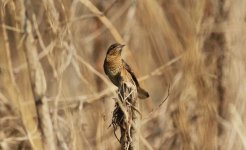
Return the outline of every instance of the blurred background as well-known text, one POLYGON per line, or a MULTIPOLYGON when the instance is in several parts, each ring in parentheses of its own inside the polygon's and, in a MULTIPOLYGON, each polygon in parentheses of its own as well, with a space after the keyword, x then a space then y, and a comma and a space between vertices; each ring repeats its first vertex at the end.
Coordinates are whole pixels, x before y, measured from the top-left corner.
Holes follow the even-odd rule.
MULTIPOLYGON (((0 99, 0 149, 5 150, 44 150, 89 150, 113 150, 120 149, 120 145, 115 136, 111 124, 115 102, 114 98, 116 89, 103 72, 103 63, 107 49, 112 44, 116 42, 128 45, 123 51, 123 57, 135 72, 143 88, 151 94, 149 99, 140 101, 141 120, 140 145, 140 150, 178 150, 182 149, 191 150, 241 150, 246 149, 245 105, 246 73, 246 0, 83 0, 0 0, 0 99)), ((120 133, 117 129, 116 135, 120 138, 120 133)))

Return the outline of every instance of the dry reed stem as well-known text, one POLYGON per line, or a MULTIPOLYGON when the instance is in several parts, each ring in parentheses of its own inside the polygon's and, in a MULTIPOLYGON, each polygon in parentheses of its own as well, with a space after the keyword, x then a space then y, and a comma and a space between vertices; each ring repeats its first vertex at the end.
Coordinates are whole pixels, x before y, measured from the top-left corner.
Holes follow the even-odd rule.
POLYGON ((45 8, 48 15, 48 21, 52 29, 53 33, 57 34, 59 30, 59 14, 56 9, 54 2, 55 1, 49 0, 43 0, 43 3, 45 8))
POLYGON ((77 60, 87 67, 88 69, 100 78, 109 86, 112 84, 108 81, 108 79, 107 79, 99 72, 95 69, 81 57, 79 55, 75 54, 73 54, 77 60))
POLYGON ((115 98, 116 102, 116 107, 113 114, 112 124, 115 131, 118 127, 120 127, 121 135, 120 141, 122 150, 139 150, 139 134, 140 126, 139 122, 140 120, 139 111, 136 111, 136 109, 139 109, 139 103, 137 97, 137 93, 136 86, 130 81, 123 81, 122 85, 119 89, 118 98, 119 99, 115 98))
POLYGON ((174 56, 179 56, 184 50, 183 46, 178 36, 169 21, 166 13, 161 7, 159 3, 157 1, 141 0, 142 1, 138 1, 137 10, 138 19, 141 24, 145 30, 145 31, 147 35, 148 42, 154 46, 153 50, 156 51, 156 56, 157 60, 155 61, 159 61, 164 64, 163 60, 168 60, 168 55, 167 51, 158 51, 158 49, 160 50, 164 48, 166 46, 171 49, 174 56))
MULTIPOLYGON (((90 2, 90 0, 80 0, 80 2, 84 4, 88 9, 89 7, 89 10, 95 14, 108 29, 114 38, 118 43, 120 43, 127 44, 124 41, 124 40, 115 27, 105 15, 100 11, 98 9, 95 5, 90 2)), ((127 45, 126 48, 125 46, 126 51, 130 53, 131 51, 127 45)))
POLYGON ((5 17, 3 13, 1 13, 0 20, 2 22, 0 30, 0 54, 1 52, 0 59, 0 81, 2 85, 9 85, 4 87, 7 93, 4 93, 10 96, 10 100, 13 106, 14 110, 18 110, 19 107, 17 94, 16 84, 14 80, 13 70, 12 65, 10 53, 10 50, 9 41, 6 29, 4 27, 4 22, 5 17))
MULTIPOLYGON (((86 44, 89 44, 87 43, 92 42, 92 40, 99 36, 103 33, 108 29, 108 28, 104 26, 100 28, 100 29, 93 32, 86 37, 82 42, 86 44)), ((128 3, 124 5, 121 9, 117 11, 117 13, 113 16, 112 17, 111 21, 114 22, 115 22, 121 18, 122 16, 128 9, 131 5, 131 4, 129 1, 128 3)), ((95 14, 94 16, 96 16, 95 14)))
POLYGON ((141 133, 140 134, 140 140, 142 141, 143 145, 145 145, 148 150, 154 150, 154 149, 150 143, 145 139, 141 133))
MULTIPOLYGON (((34 96, 32 92, 31 84, 29 75, 28 70, 26 70, 19 74, 22 76, 22 81, 20 81, 20 84, 25 87, 24 89, 22 88, 19 89, 22 95, 19 95, 20 99, 19 100, 20 106, 20 110, 22 115, 22 119, 27 131, 29 138, 30 141, 33 148, 33 149, 38 150, 42 150, 43 148, 43 144, 39 127, 37 111, 35 104, 35 101, 34 96)), ((19 54, 19 58, 21 59, 21 62, 25 62, 24 60, 26 59, 24 55, 24 50, 22 49, 19 54)))
POLYGON ((174 130, 180 131, 177 133, 179 141, 178 147, 169 147, 169 149, 177 148, 188 149, 216 149, 217 133, 218 126, 217 121, 214 116, 217 114, 217 107, 216 90, 213 85, 211 79, 207 76, 208 68, 203 61, 205 56, 202 50, 203 46, 204 38, 199 36, 201 32, 202 22, 204 14, 204 1, 191 3, 194 5, 189 5, 188 10, 184 10, 183 11, 184 7, 176 2, 173 3, 176 4, 172 6, 179 14, 186 13, 182 15, 183 19, 177 19, 182 16, 178 15, 174 20, 179 21, 177 24, 178 28, 182 29, 183 33, 179 33, 184 39, 180 38, 183 40, 183 46, 186 51, 182 60, 183 68, 179 78, 177 74, 178 83, 173 90, 176 92, 172 95, 169 102, 171 103, 169 107, 173 111, 169 114, 172 118, 174 125, 174 130), (193 116, 196 116, 194 120, 192 120, 193 116), (201 113, 203 115, 198 115, 201 113))
POLYGON ((113 25, 104 14, 97 9, 94 4, 93 4, 88 0, 80 0, 81 4, 82 3, 94 13, 102 22, 109 30, 117 42, 122 43, 124 43, 124 40, 123 39, 119 33, 113 25))
POLYGON ((95 92, 94 88, 93 87, 89 82, 89 81, 86 80, 84 76, 84 75, 81 74, 78 63, 73 59, 72 60, 72 64, 74 68, 77 75, 83 83, 85 83, 91 91, 91 92, 95 92))
MULTIPOLYGON (((22 121, 25 127, 27 134, 28 137, 32 147, 35 150, 42 150, 43 148, 43 144, 40 131, 39 126, 35 104, 34 98, 31 91, 31 85, 29 76, 27 71, 25 71, 19 75, 23 78, 20 82, 22 86, 26 88, 21 88, 15 89, 16 93, 12 93, 17 97, 16 100, 18 100, 19 110, 21 114, 22 121)), ((16 14, 12 11, 16 9, 10 8, 14 5, 8 4, 7 5, 5 9, 8 13, 6 13, 6 15, 7 19, 8 17, 11 21, 11 26, 14 26, 15 20, 11 20, 12 19, 11 16, 15 16, 16 14)), ((18 49, 20 49, 19 50, 16 55, 19 56, 17 61, 21 62, 21 63, 26 61, 26 59, 24 55, 24 47, 22 46, 20 47, 14 47, 18 49)), ((19 38, 20 40, 20 35, 17 35, 13 37, 18 41, 19 38)), ((4 18, 5 16, 1 16, 4 18)), ((11 61, 11 59, 8 60, 11 61)))
POLYGON ((54 73, 55 78, 57 76, 57 72, 55 68, 54 61, 53 61, 51 56, 48 54, 51 53, 53 51, 56 41, 53 41, 46 47, 44 43, 43 39, 39 30, 38 25, 36 18, 37 17, 33 14, 32 16, 33 24, 36 34, 38 38, 39 43, 42 50, 42 52, 40 53, 38 58, 37 59, 41 60, 42 57, 46 56, 51 67, 52 67, 52 70, 54 73))
MULTIPOLYGON (((54 48, 56 43, 52 41, 45 49, 41 52, 40 53, 38 56, 38 60, 41 60, 46 56, 53 51, 54 48)), ((24 63, 18 66, 13 69, 14 73, 19 73, 19 72, 27 67, 27 63, 24 63)), ((52 68, 54 68, 53 65, 52 68)))
POLYGON ((45 149, 54 150, 56 149, 56 140, 50 114, 50 110, 49 106, 45 97, 46 90, 47 88, 46 81, 43 68, 42 67, 39 61, 38 56, 37 50, 35 45, 35 41, 33 36, 32 33, 32 25, 29 20, 27 20, 26 27, 27 32, 26 43, 25 42, 26 48, 26 53, 28 64, 28 69, 30 73, 30 78, 32 83, 32 87, 35 99, 37 106, 38 115, 40 122, 42 132, 44 137, 43 140, 45 144, 44 145, 45 149))
POLYGON ((225 21, 224 19, 225 28, 223 28, 225 33, 226 48, 224 54, 223 70, 224 76, 223 80, 224 90, 225 91, 224 96, 223 114, 230 117, 228 117, 233 126, 233 130, 226 130, 224 138, 228 139, 226 141, 227 145, 223 145, 223 149, 228 147, 232 149, 245 149, 245 120, 246 122, 245 115, 246 111, 245 110, 245 103, 246 105, 245 96, 246 83, 245 78, 246 73, 245 69, 245 61, 246 53, 245 55, 246 39, 246 28, 245 24, 246 14, 246 1, 236 0, 229 0, 224 2, 223 10, 228 15, 225 21), (242 127, 240 124, 244 124, 244 130, 242 127), (235 130, 235 127, 239 127, 239 128, 235 130), (233 112, 233 110, 234 109, 237 111, 233 112), (229 115, 227 114, 229 110, 229 115), (235 120, 237 122, 232 122, 235 120), (239 135, 238 130, 240 133, 239 135))
POLYGON ((5 29, 12 31, 19 32, 17 33, 21 33, 25 32, 17 28, 3 24, 2 23, 2 28, 5 29))
POLYGON ((245 150, 246 148, 246 135, 245 124, 244 126, 243 121, 239 113, 236 109, 236 107, 231 104, 230 106, 229 104, 229 111, 231 114, 231 121, 230 121, 234 129, 239 136, 243 144, 245 150))

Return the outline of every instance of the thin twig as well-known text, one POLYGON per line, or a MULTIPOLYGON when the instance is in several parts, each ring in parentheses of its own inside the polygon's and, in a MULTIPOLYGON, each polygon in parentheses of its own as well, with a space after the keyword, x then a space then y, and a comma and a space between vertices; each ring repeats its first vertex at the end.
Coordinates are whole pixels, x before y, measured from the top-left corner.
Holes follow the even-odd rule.
MULTIPOLYGON (((94 13, 108 29, 114 38, 118 43, 125 43, 124 40, 115 27, 105 15, 100 11, 98 9, 95 5, 90 2, 92 1, 86 0, 80 0, 80 2, 86 6, 86 7, 90 9, 90 11, 94 13)), ((125 48, 128 53, 132 52, 131 51, 127 45, 126 48, 125 48)))
POLYGON ((113 7, 117 2, 119 0, 114 0, 103 12, 104 15, 106 15, 113 7))
POLYGON ((19 33, 24 33, 24 31, 15 27, 10 26, 3 24, 2 27, 8 30, 13 31, 19 33))
MULTIPOLYGON (((90 42, 95 38, 99 36, 106 31, 107 31, 107 27, 103 26, 101 28, 93 32, 84 38, 83 41, 80 42, 87 44, 86 43, 90 42)), ((112 15, 111 22, 113 23, 119 19, 120 19, 123 14, 128 10, 131 5, 132 4, 128 3, 126 4, 121 8, 123 9, 118 10, 116 14, 113 17, 112 15)))
POLYGON ((138 112, 141 118, 142 118, 142 115, 140 111, 128 101, 126 99, 126 103, 134 109, 134 110, 138 112))
MULTIPOLYGON (((83 58, 76 54, 75 56, 78 60, 79 61, 85 65, 90 70, 100 77, 102 79, 109 84, 109 87, 98 93, 90 95, 83 95, 74 97, 70 97, 63 99, 60 100, 60 102, 68 100, 81 101, 85 101, 86 99, 86 102, 91 103, 102 98, 111 93, 115 91, 117 88, 109 83, 109 81, 100 73, 89 64, 83 60, 83 58)), ((179 56, 179 57, 173 59, 166 64, 163 65, 152 71, 153 72, 154 72, 153 74, 149 74, 139 78, 139 79, 137 80, 142 81, 146 80, 156 75, 160 75, 161 69, 162 71, 161 75, 162 74, 164 74, 163 69, 167 67, 165 66, 169 66, 178 61, 183 56, 179 56)), ((49 97, 48 100, 51 101, 56 97, 49 97)))
POLYGON ((167 95, 155 109, 151 109, 153 110, 143 119, 145 120, 149 118, 152 114, 160 109, 162 105, 168 98, 170 94, 170 85, 169 83, 167 95))
POLYGON ((109 20, 106 16, 104 16, 102 12, 98 10, 98 8, 88 0, 81 0, 79 1, 83 4, 93 12, 102 22, 109 30, 114 38, 115 38, 117 42, 122 43, 125 41, 123 39, 117 30, 109 20))
POLYGON ((176 57, 168 62, 168 63, 165 64, 152 71, 151 73, 139 78, 139 81, 142 81, 147 79, 153 76, 162 75, 163 74, 162 70, 165 69, 178 61, 183 57, 183 55, 179 55, 181 56, 176 57))
POLYGON ((126 110, 123 102, 122 102, 117 98, 113 98, 116 102, 116 104, 117 102, 119 106, 123 113, 124 113, 126 120, 128 120, 128 115, 127 110, 126 110))
POLYGON ((109 79, 107 79, 99 72, 95 69, 81 57, 79 55, 75 54, 73 54, 77 60, 83 64, 91 71, 104 81, 109 87, 111 84, 108 80, 109 79))
MULTIPOLYGON (((41 60, 42 59, 47 55, 52 52, 55 46, 56 42, 52 41, 42 52, 38 54, 38 59, 41 60)), ((19 72, 27 67, 27 63, 24 63, 18 66, 13 69, 14 73, 19 73, 19 72)))

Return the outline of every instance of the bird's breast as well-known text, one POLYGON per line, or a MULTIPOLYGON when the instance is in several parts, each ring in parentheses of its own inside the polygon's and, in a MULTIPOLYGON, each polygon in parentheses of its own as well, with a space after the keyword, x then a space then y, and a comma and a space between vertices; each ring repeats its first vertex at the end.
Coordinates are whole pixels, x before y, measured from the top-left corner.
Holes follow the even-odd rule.
POLYGON ((123 65, 122 66, 122 61, 120 57, 114 57, 110 56, 112 57, 107 57, 108 70, 111 75, 115 75, 119 73, 120 72, 123 65))

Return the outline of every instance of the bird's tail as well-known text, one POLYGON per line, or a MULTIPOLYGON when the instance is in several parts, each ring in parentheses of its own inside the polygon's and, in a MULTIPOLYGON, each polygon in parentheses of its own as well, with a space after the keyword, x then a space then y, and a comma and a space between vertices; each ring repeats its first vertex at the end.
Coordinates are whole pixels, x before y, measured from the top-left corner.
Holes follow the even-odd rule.
POLYGON ((139 86, 137 87, 138 97, 141 99, 145 99, 149 97, 149 93, 143 89, 139 86))

